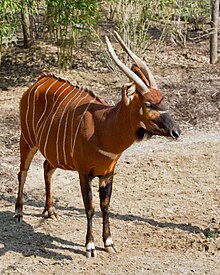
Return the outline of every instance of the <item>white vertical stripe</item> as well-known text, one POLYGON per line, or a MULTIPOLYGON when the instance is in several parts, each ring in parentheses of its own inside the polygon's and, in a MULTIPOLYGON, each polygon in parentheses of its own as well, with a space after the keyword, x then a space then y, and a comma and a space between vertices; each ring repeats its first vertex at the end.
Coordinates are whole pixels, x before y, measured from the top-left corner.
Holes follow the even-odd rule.
MULTIPOLYGON (((37 89, 35 89, 35 91, 34 88, 36 88, 36 86, 34 84, 28 95, 27 102, 26 117, 26 126, 29 138, 32 144, 32 146, 29 145, 31 144, 27 143, 29 146, 29 147, 33 147, 35 146, 32 140, 29 127, 28 122, 28 116, 30 105, 30 96, 32 92, 34 90, 34 91, 34 94, 38 88, 44 84, 50 79, 50 78, 46 80, 38 86, 37 89)), ((33 106, 35 103, 36 102, 32 102, 33 106)), ((32 126, 33 127, 35 125, 32 125, 32 126)), ((33 121, 31 122, 33 123, 33 121)))
POLYGON ((41 84, 36 88, 34 92, 33 105, 33 109, 32 122, 32 126, 35 137, 36 137, 35 126, 35 108, 36 102, 35 103, 36 94, 37 90, 38 92, 39 87, 40 87, 52 78, 50 77, 49 76, 48 80, 47 80, 41 84))
POLYGON ((54 84, 58 82, 57 78, 56 80, 55 78, 55 82, 52 83, 47 89, 45 93, 45 105, 44 110, 36 125, 36 128, 38 128, 38 126, 43 118, 47 110, 47 104, 48 106, 47 101, 47 95, 50 89, 54 84))
MULTIPOLYGON (((69 120, 70 122, 70 117, 69 117, 71 114, 70 109, 69 107, 66 117, 64 132, 63 143, 63 148, 64 162, 67 163, 66 152, 66 141, 67 127, 69 120)), ((72 99, 69 103, 69 105, 73 103, 75 100, 75 96, 74 99, 73 97, 74 101, 72 99)), ((71 141, 71 136, 70 139, 71 141)), ((76 87, 75 88, 76 90, 76 87)), ((70 126, 71 128, 71 125, 70 126)))
MULTIPOLYGON (((60 164, 59 155, 59 141, 60 135, 59 137, 60 132, 59 134, 60 130, 60 124, 61 120, 59 120, 58 131, 57 129, 56 138, 56 151, 57 163, 60 164)), ((72 95, 68 93, 65 97, 61 102, 58 108, 57 107, 57 111, 62 105, 62 104, 69 95, 72 95)))
POLYGON ((69 96, 73 95, 73 91, 78 87, 73 86, 74 89, 71 89, 60 102, 60 98, 68 88, 72 86, 72 84, 68 85, 64 90, 63 87, 67 82, 63 83, 55 92, 53 95, 53 105, 50 112, 47 116, 45 121, 40 125, 40 121, 43 120, 43 115, 44 117, 48 107, 47 98, 47 94, 49 90, 58 80, 57 80, 49 86, 45 94, 45 105, 44 110, 36 126, 38 144, 39 148, 43 142, 43 153, 46 158, 49 139, 54 120, 58 112, 61 110, 61 115, 59 112, 59 119, 57 127, 56 140, 56 158, 57 162, 61 167, 60 160, 61 155, 63 152, 64 164, 67 164, 66 149, 66 138, 68 126, 68 123, 70 123, 69 128, 70 126, 71 135, 70 139, 71 155, 73 155, 76 141, 80 126, 85 115, 90 106, 96 99, 96 97, 86 104, 85 103, 86 107, 81 117, 76 129, 75 136, 73 133, 73 126, 75 113, 77 108, 80 104, 86 97, 90 95, 88 92, 81 88, 77 91, 75 95, 66 103, 63 109, 62 107, 64 102, 69 96), (64 128, 62 132, 61 131, 62 121, 66 113, 66 118, 64 124, 64 128), (70 107, 76 100, 76 107, 75 105, 72 114, 70 107), (61 151, 59 148, 59 142, 62 136, 63 137, 61 151), (61 89, 61 92, 55 100, 55 96, 61 89), (42 139, 44 133, 46 133, 46 137, 44 141, 42 139), (50 121, 49 126, 46 130, 47 122, 50 121), (82 97, 82 93, 84 91, 86 95, 82 97))
MULTIPOLYGON (((70 93, 67 94, 59 104, 56 109, 50 121, 50 124, 47 130, 47 134, 46 139, 44 143, 44 154, 46 158, 46 153, 48 141, 52 125, 57 112, 62 105, 66 98, 70 95, 71 95, 72 91, 71 89, 70 93)), ((58 101, 61 94, 63 94, 63 92, 67 89, 72 86, 71 84, 67 87, 66 87, 58 97, 55 103, 54 102, 54 107, 52 108, 55 108, 55 105, 58 101)), ((75 93, 77 94, 72 98, 74 99, 77 97, 75 96, 79 93, 75 93)), ((57 153, 58 155, 58 149, 56 152, 57 157, 58 156, 57 153)), ((39 143, 40 145, 41 139, 40 137, 39 143)), ((41 135, 42 137, 42 134, 43 130, 42 130, 41 135)), ((57 161, 59 165, 58 159, 58 157, 57 160, 57 161)), ((56 143, 56 147, 57 149, 57 145, 56 143)))
MULTIPOLYGON (((58 99, 62 94, 65 90, 65 88, 59 95, 56 101, 53 105, 53 107, 52 107, 50 112, 47 117, 44 123, 42 124, 41 125, 38 130, 36 127, 37 133, 37 140, 39 135, 41 132, 41 128, 42 130, 43 131, 46 124, 50 116, 54 109, 54 107, 56 103, 58 100, 58 99)), ((65 82, 54 92, 53 97, 53 102, 54 100, 55 95, 60 91, 58 90, 62 90, 60 89, 67 83, 65 82)), ((68 85, 67 89, 69 87, 68 85)))
MULTIPOLYGON (((84 111, 78 124, 75 134, 74 138, 73 145, 71 153, 72 157, 74 153, 76 140, 80 126, 83 119, 88 109, 92 103, 93 102, 96 100, 96 96, 95 95, 94 99, 91 100, 87 105, 87 106, 84 111)), ((80 101, 79 102, 81 102, 85 97, 80 101)), ((76 104, 78 105, 80 103, 76 104)))
MULTIPOLYGON (((72 97, 66 105, 65 103, 65 106, 62 111, 62 114, 60 115, 58 128, 57 133, 56 145, 56 149, 57 155, 58 163, 60 163, 59 156, 60 156, 62 152, 59 152, 59 148, 58 150, 59 144, 59 140, 61 137, 60 128, 62 124, 62 120, 64 115, 70 104, 71 103, 75 101, 75 96, 73 99, 72 97)), ((67 123, 67 119, 66 118, 65 126, 63 134, 63 145, 62 149, 63 149, 64 162, 66 165, 66 161, 65 144, 65 140, 67 123)), ((72 92, 77 88, 72 89, 74 90, 69 91, 69 95, 72 96, 72 92)), ((67 117, 68 119, 68 116, 67 117)))
MULTIPOLYGON (((73 123, 75 115, 76 108, 78 105, 80 101, 79 101, 75 107, 74 106, 74 110, 72 116, 70 126, 71 132, 70 136, 71 136, 70 144, 71 150, 72 153, 72 144, 73 146, 72 137, 74 136, 73 133, 73 123)), ((77 99, 81 97, 80 96, 83 94, 81 93, 85 90, 83 88, 79 88, 79 94, 77 98, 77 99)))
MULTIPOLYGON (((49 128, 47 130, 47 134, 46 139, 44 143, 44 148, 46 151, 46 146, 50 131, 51 127, 52 124, 55 116, 60 106, 65 99, 69 94, 66 96, 65 96, 63 100, 59 104, 57 108, 53 114, 53 115, 50 122, 49 128)), ((46 121, 44 124, 44 127, 41 127, 41 133, 39 128, 39 130, 37 134, 37 135, 39 134, 38 142, 40 147, 41 143, 42 137, 44 131, 45 125, 46 127, 46 121)), ((53 110, 54 111, 56 103, 59 102, 59 99, 62 94, 70 87, 70 85, 68 86, 61 92, 57 98, 55 103, 54 104, 52 109, 51 112, 51 114, 53 110)), ((48 119, 50 118, 48 114, 47 120, 48 119)), ((45 150, 44 154, 46 152, 45 150)))
POLYGON ((67 164, 66 151, 66 141, 67 135, 66 137, 67 133, 67 129, 68 121, 70 121, 69 114, 70 114, 70 110, 68 109, 66 116, 64 131, 63 136, 63 149, 64 163, 67 164))
POLYGON ((35 87, 35 86, 34 84, 28 95, 27 102, 26 117, 26 121, 25 119, 26 123, 26 127, 28 134, 30 142, 31 140, 32 146, 30 146, 30 145, 28 142, 29 147, 32 147, 34 146, 31 136, 29 127, 28 122, 28 116, 30 105, 30 95, 33 90, 35 87))

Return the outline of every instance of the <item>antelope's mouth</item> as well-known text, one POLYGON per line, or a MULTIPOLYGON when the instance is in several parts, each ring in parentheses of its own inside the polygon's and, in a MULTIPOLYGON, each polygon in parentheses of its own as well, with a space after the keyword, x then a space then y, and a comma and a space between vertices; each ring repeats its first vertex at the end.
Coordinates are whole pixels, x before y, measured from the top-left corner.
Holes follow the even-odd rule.
POLYGON ((181 133, 180 129, 176 128, 169 131, 165 131, 164 129, 159 129, 153 133, 141 127, 136 131, 136 136, 138 141, 140 141, 144 139, 145 138, 149 139, 154 135, 164 136, 169 139, 172 140, 177 140, 179 137, 181 133))
POLYGON ((177 129, 173 129, 166 131, 164 129, 160 129, 160 132, 162 132, 158 135, 164 136, 170 140, 177 140, 179 137, 181 133, 180 129, 176 128, 177 129))

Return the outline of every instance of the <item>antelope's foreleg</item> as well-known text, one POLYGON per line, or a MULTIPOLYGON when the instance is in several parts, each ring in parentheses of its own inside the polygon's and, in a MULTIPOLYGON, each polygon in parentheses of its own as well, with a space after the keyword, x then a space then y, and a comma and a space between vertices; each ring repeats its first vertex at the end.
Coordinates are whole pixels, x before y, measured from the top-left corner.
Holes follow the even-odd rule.
POLYGON ((87 225, 86 244, 86 257, 88 258, 92 257, 96 257, 96 252, 94 243, 93 228, 93 223, 94 209, 92 191, 92 184, 91 179, 87 178, 89 177, 84 177, 80 176, 80 183, 82 195, 86 213, 87 219, 87 225))
POLYGON ((52 184, 52 176, 55 170, 56 169, 52 166, 50 164, 47 160, 45 160, 44 165, 44 174, 45 184, 46 198, 45 207, 43 213, 44 215, 47 211, 48 213, 48 217, 55 219, 59 218, 58 217, 58 215, 55 210, 53 202, 52 184))
POLYGON ((23 137, 24 136, 21 136, 20 143, 20 170, 18 174, 18 179, 19 183, 18 194, 16 201, 15 208, 15 218, 18 222, 22 221, 23 217, 23 194, 24 186, 26 179, 28 170, 30 166, 32 160, 37 150, 35 147, 33 148, 30 147, 25 141, 23 137))
POLYGON ((103 240, 106 251, 112 253, 117 252, 117 250, 113 243, 111 236, 110 230, 109 217, 109 207, 112 190, 113 174, 113 173, 110 174, 104 177, 100 177, 99 182, 99 187, 100 205, 101 209, 103 218, 103 240))

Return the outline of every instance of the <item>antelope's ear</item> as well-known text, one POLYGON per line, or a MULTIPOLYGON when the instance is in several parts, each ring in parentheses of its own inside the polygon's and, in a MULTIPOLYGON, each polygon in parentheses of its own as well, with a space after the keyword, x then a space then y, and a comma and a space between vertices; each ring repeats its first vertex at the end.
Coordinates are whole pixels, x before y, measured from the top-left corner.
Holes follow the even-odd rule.
POLYGON ((127 83, 123 85, 122 92, 122 97, 124 102, 127 107, 132 100, 133 100, 135 91, 136 91, 136 84, 133 82, 129 82, 131 83, 127 83))

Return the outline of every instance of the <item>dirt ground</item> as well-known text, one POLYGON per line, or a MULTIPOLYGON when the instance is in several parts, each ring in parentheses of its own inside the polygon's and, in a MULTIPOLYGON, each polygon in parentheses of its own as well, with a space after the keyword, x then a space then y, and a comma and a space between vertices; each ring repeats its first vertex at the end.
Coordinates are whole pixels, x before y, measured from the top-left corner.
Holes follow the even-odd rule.
MULTIPOLYGON (((37 154, 31 166, 25 187, 25 213, 23 223, 18 224, 13 220, 15 198, 17 193, 17 175, 19 164, 19 101, 23 92, 45 70, 58 74, 57 69, 54 65, 56 57, 56 49, 40 42, 29 51, 16 47, 5 53, 0 70, 0 249, 0 274, 106 274, 219 274, 220 240, 219 230, 220 222, 220 109, 220 68, 219 63, 213 66, 208 65, 209 51, 208 40, 197 43, 188 43, 183 49, 167 46, 158 54, 156 62, 152 69, 155 74, 158 84, 165 95, 171 112, 181 126, 182 137, 176 142, 171 142, 160 136, 135 144, 125 151, 116 168, 111 205, 111 226, 112 236, 118 250, 117 254, 109 254, 104 251, 101 236, 102 224, 98 196, 98 182, 94 180, 94 197, 96 208, 94 223, 97 258, 85 259, 85 244, 86 220, 76 172, 57 170, 53 178, 55 204, 61 219, 57 221, 43 218, 42 213, 44 204, 43 159, 41 155, 37 154)), ((73 69, 59 75, 79 85, 87 86, 108 100, 116 102, 120 97, 120 88, 126 79, 109 69, 104 55, 100 54, 96 44, 87 51, 77 50, 73 62, 73 69)), ((153 49, 146 52, 145 59, 149 60, 153 53, 153 49)))

